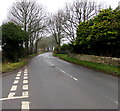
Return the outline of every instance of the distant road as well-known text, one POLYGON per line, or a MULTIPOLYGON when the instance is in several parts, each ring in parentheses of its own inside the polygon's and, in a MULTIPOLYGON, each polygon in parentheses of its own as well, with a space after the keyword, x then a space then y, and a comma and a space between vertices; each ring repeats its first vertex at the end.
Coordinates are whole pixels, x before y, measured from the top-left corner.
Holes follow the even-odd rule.
POLYGON ((118 107, 118 78, 114 77, 98 72, 85 68, 81 66, 75 65, 71 63, 66 62, 55 57, 53 57, 51 53, 45 53, 40 55, 39 55, 32 59, 28 67, 24 67, 26 68, 20 70, 20 71, 10 75, 3 77, 3 98, 0 99, 3 103, 3 109, 117 109, 118 107))

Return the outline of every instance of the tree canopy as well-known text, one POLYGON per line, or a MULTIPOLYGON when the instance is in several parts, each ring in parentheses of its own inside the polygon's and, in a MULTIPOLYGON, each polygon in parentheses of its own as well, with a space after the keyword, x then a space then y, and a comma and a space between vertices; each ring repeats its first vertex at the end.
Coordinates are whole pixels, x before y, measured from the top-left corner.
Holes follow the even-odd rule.
POLYGON ((83 53, 99 55, 109 56, 113 56, 120 57, 120 50, 119 52, 120 44, 120 25, 120 20, 119 22, 120 16, 120 10, 112 10, 110 7, 109 9, 105 9, 100 11, 100 12, 97 16, 90 20, 85 22, 80 23, 77 30, 77 40, 75 41, 76 49, 75 51, 78 53, 83 53))
POLYGON ((15 24, 11 22, 9 22, 2 25, 2 43, 3 57, 4 57, 9 60, 12 61, 18 61, 18 59, 24 55, 24 50, 23 43, 27 40, 26 36, 27 34, 26 32, 22 30, 20 26, 15 24))

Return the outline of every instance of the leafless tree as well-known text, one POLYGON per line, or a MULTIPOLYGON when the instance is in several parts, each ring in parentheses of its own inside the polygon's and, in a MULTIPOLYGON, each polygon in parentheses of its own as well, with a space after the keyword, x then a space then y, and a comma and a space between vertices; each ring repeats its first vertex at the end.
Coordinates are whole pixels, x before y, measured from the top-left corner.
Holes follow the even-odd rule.
POLYGON ((100 10, 100 4, 99 6, 93 1, 87 0, 83 1, 81 0, 77 0, 72 3, 67 3, 65 9, 64 19, 65 19, 63 24, 62 25, 65 36, 72 44, 76 39, 76 31, 78 26, 80 22, 84 22, 89 20, 91 19, 98 14, 99 11, 97 10, 100 10))
POLYGON ((59 10, 56 14, 52 15, 52 13, 49 18, 49 32, 54 36, 56 43, 58 46, 59 48, 61 44, 61 40, 63 37, 63 28, 62 30, 63 27, 62 26, 64 18, 63 14, 61 10, 59 10))
POLYGON ((34 45, 35 45, 39 38, 40 33, 44 33, 43 32, 45 28, 46 27, 44 23, 46 22, 44 21, 46 16, 45 15, 44 10, 42 6, 43 5, 38 5, 36 2, 24 0, 21 0, 17 2, 13 4, 13 5, 10 11, 9 16, 9 20, 17 24, 21 25, 24 31, 28 32, 28 41, 25 42, 25 47, 27 51, 28 52, 30 48, 30 53, 34 52, 33 49, 34 49, 34 45))

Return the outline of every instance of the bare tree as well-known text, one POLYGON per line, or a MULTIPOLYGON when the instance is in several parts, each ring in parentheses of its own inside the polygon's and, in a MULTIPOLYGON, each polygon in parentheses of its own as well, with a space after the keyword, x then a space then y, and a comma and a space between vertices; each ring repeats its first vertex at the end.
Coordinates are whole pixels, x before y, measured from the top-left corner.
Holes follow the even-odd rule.
POLYGON ((61 40, 63 37, 63 31, 62 27, 63 29, 62 24, 64 19, 62 18, 64 18, 63 14, 61 10, 59 10, 56 14, 52 15, 50 15, 49 20, 49 32, 54 36, 56 43, 58 46, 59 48, 61 44, 61 40))
POLYGON ((10 11, 9 16, 9 20, 17 24, 21 25, 24 31, 28 32, 28 41, 25 42, 25 47, 27 52, 28 52, 30 48, 30 53, 32 53, 34 48, 34 46, 36 43, 37 39, 39 39, 40 32, 41 33, 43 33, 43 31, 45 28, 46 27, 44 23, 46 21, 44 21, 46 16, 45 15, 42 5, 38 5, 36 2, 24 0, 21 0, 21 1, 14 3, 10 11))
POLYGON ((64 18, 64 23, 62 25, 65 36, 72 44, 76 39, 76 31, 78 26, 80 22, 84 22, 89 20, 91 19, 98 14, 98 10, 100 10, 100 4, 98 8, 97 4, 93 1, 87 0, 83 1, 81 0, 77 0, 72 3, 73 4, 68 3, 66 4, 64 18))

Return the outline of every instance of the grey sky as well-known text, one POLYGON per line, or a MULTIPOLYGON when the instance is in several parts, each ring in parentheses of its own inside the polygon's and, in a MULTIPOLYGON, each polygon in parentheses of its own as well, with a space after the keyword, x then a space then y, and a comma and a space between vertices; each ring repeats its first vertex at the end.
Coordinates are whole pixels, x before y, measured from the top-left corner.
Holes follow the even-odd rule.
MULTIPOLYGON (((66 2, 71 2, 74 0, 35 0, 41 4, 45 5, 46 10, 49 12, 54 12, 61 8, 63 8, 66 2)), ((0 24, 1 26, 2 22, 6 20, 8 14, 8 10, 9 10, 13 3, 14 2, 18 0, 0 0, 0 15, 1 13, 0 18, 0 24)), ((119 0, 94 0, 98 2, 96 3, 104 2, 108 4, 106 5, 111 5, 112 8, 114 8, 118 6, 118 4, 119 0)))

